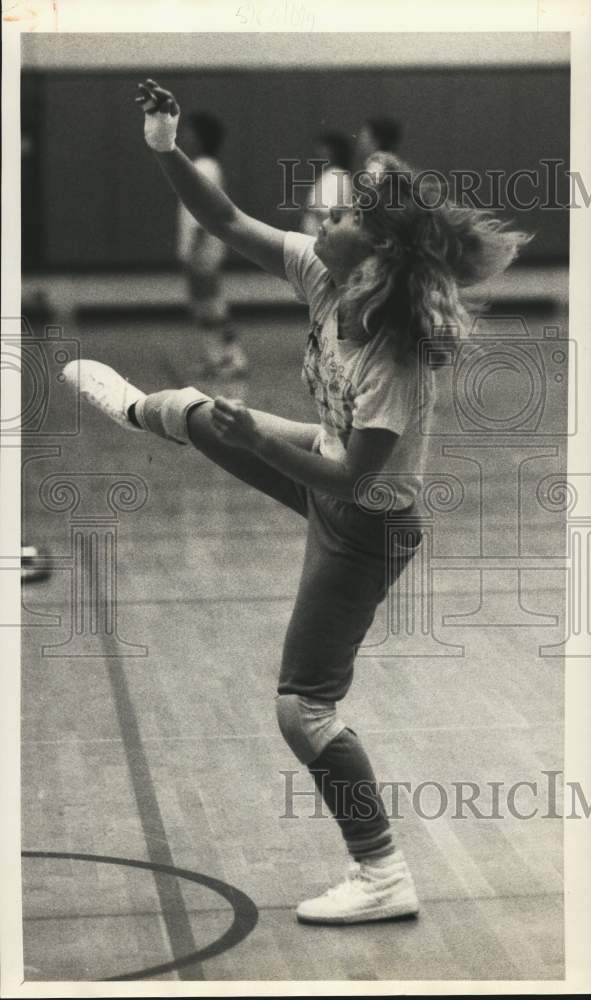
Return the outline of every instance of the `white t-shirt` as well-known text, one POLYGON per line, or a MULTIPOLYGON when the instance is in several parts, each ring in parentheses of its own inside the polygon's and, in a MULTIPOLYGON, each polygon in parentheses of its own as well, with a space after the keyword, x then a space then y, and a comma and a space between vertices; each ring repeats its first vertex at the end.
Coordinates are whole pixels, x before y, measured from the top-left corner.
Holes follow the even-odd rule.
MULTIPOLYGON (((179 202, 177 216, 177 240, 176 245, 177 257, 182 263, 190 260, 196 233, 201 227, 195 218, 185 207, 182 202, 179 202)), ((223 189, 224 185, 224 179, 220 165, 217 160, 210 157, 202 156, 193 161, 195 166, 214 184, 223 189)))
POLYGON ((421 487, 421 478, 424 471, 428 441, 427 431, 435 400, 434 373, 424 366, 403 366, 394 359, 390 337, 380 332, 367 342, 338 338, 337 311, 339 296, 326 268, 314 252, 314 238, 293 232, 287 232, 284 245, 284 258, 286 275, 298 298, 309 305, 311 328, 305 355, 302 376, 315 400, 321 422, 321 431, 317 445, 321 454, 337 460, 343 458, 352 429, 377 428, 393 431, 399 436, 387 466, 382 472, 394 474, 395 509, 403 509, 412 503, 421 487))

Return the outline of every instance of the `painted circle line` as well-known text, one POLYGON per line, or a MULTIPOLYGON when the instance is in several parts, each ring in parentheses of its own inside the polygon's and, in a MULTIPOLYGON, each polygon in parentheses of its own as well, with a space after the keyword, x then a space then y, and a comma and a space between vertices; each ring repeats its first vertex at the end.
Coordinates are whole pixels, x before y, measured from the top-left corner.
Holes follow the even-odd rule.
POLYGON ((141 979, 171 971, 214 957, 235 946, 245 939, 256 926, 258 919, 258 910, 253 901, 244 893, 232 886, 215 878, 172 866, 125 858, 68 852, 38 851, 22 851, 23 858, 51 859, 82 861, 131 867, 168 875, 201 885, 215 892, 228 902, 233 910, 234 918, 232 924, 218 940, 181 958, 155 966, 109 977, 102 981, 121 981, 141 979))

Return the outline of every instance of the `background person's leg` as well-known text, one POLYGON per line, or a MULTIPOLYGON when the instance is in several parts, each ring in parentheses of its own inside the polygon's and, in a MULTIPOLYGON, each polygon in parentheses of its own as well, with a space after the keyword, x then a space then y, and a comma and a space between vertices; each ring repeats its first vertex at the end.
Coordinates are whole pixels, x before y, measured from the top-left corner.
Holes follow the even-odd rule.
POLYGON ((200 228, 196 241, 188 271, 191 311, 199 331, 201 361, 208 369, 210 374, 231 377, 243 375, 248 371, 248 359, 231 321, 229 304, 224 289, 222 267, 226 246, 217 238, 200 228))

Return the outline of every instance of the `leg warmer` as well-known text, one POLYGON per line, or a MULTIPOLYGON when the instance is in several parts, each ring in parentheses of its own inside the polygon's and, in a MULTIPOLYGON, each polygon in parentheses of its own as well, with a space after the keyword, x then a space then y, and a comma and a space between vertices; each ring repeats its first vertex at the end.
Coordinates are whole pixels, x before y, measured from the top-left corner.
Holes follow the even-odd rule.
POLYGON ((187 425, 187 414, 194 406, 211 400, 211 398, 193 387, 188 387, 180 390, 169 389, 150 394, 135 404, 135 414, 138 424, 142 427, 166 439, 175 441, 181 444, 189 444, 189 439, 187 425))
POLYGON ((370 761, 357 735, 338 719, 334 702, 312 700, 295 694, 284 694, 276 697, 277 717, 282 734, 298 760, 307 766, 324 801, 337 822, 351 856, 356 860, 389 855, 393 851, 390 825, 370 761))
POLYGON ((389 855, 393 850, 390 824, 370 761, 357 735, 347 728, 338 735, 308 767, 319 792, 338 824, 350 854, 357 861, 389 855))

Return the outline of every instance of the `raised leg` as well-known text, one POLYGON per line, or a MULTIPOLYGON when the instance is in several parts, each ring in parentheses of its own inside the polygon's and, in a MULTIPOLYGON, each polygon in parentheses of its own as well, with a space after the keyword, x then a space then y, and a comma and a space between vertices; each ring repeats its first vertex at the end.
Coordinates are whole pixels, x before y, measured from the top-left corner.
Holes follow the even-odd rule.
MULTIPOLYGON (((190 443, 223 469, 303 516, 307 516, 308 490, 249 452, 230 445, 220 437, 213 424, 211 417, 213 402, 210 397, 193 388, 165 390, 147 395, 108 366, 96 361, 82 360, 71 362, 62 370, 65 384, 122 427, 135 432, 150 431, 163 438, 185 445, 190 443)), ((257 416, 273 433, 284 436, 299 447, 311 449, 319 429, 317 425, 298 423, 257 411, 257 416)))
MULTIPOLYGON (((217 465, 242 481, 303 515, 307 516, 307 492, 304 487, 278 471, 250 452, 230 445, 221 439, 214 427, 211 418, 213 402, 209 401, 195 407, 188 413, 187 426, 190 440, 194 447, 217 465)), ((311 447, 318 429, 315 425, 297 423, 256 410, 257 420, 264 421, 277 435, 283 435, 293 443, 301 447, 311 447)))

